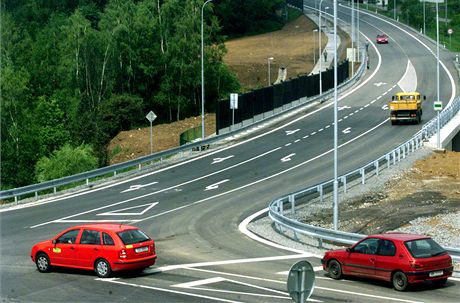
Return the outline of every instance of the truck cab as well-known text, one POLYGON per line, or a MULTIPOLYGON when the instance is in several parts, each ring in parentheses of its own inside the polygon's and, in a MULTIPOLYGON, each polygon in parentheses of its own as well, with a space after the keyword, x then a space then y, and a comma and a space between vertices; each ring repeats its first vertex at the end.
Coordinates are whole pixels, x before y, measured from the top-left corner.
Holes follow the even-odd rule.
MULTIPOLYGON (((396 124, 401 121, 405 121, 414 122, 418 125, 421 121, 422 113, 422 95, 418 92, 400 92, 393 96, 392 97, 392 101, 390 101, 388 105, 390 110, 390 120, 392 125, 396 124)), ((426 100, 426 96, 423 96, 423 100, 426 100)))

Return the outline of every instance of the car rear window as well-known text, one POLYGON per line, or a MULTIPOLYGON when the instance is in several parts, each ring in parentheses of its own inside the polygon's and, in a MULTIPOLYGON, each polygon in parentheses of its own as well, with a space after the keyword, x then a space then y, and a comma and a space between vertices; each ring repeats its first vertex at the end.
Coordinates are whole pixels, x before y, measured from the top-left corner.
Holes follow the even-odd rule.
POLYGON ((446 251, 437 243, 433 239, 429 238, 427 239, 422 239, 409 241, 405 242, 405 245, 414 258, 428 258, 441 255, 446 254, 446 251))
POLYGON ((143 242, 150 240, 150 239, 145 233, 138 229, 130 229, 132 230, 128 230, 121 232, 117 233, 120 238, 125 245, 138 243, 143 242))

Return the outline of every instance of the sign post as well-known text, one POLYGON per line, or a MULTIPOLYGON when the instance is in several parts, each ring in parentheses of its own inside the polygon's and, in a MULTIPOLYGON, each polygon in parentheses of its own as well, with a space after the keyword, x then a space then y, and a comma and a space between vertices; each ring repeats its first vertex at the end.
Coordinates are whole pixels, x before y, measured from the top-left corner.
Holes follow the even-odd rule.
POLYGON ((150 123, 150 152, 152 155, 153 151, 153 142, 152 127, 152 123, 157 117, 153 111, 150 111, 146 116, 150 123))
POLYGON ((440 111, 442 110, 443 106, 443 102, 441 101, 434 101, 434 110, 437 111, 437 148, 439 149, 441 148, 440 141, 440 119, 439 114, 440 116, 440 111))
POLYGON ((314 270, 311 264, 307 261, 299 261, 292 266, 290 270, 288 275, 287 288, 289 294, 293 300, 297 303, 303 303, 307 301, 312 293, 314 289, 315 275, 314 270))
POLYGON ((238 109, 238 94, 236 93, 231 93, 230 96, 230 109, 232 109, 232 129, 233 131, 234 123, 234 113, 235 109, 238 109))
POLYGON ((449 28, 447 32, 449 36, 450 44, 450 49, 452 47, 451 43, 452 39, 451 38, 453 33, 453 29, 451 28, 449 28))

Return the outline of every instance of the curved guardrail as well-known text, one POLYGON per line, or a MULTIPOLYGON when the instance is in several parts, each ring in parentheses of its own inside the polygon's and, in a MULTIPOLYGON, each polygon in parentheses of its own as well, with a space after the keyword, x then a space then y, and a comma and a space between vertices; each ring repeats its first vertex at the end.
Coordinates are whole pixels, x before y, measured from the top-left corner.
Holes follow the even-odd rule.
MULTIPOLYGON (((326 240, 338 243, 347 244, 352 244, 365 237, 365 235, 327 229, 303 223, 288 217, 289 215, 295 214, 296 208, 296 200, 302 198, 311 196, 322 201, 326 192, 332 191, 333 179, 326 182, 282 196, 273 200, 269 205, 269 216, 275 223, 281 231, 285 228, 293 231, 296 239, 296 233, 307 235, 318 239, 318 246, 322 248, 322 241, 326 240), (285 204, 288 204, 289 210, 285 210, 285 204)), ((350 181, 360 179, 361 184, 365 184, 367 178, 378 175, 380 171, 386 167, 388 168, 407 157, 409 153, 412 153, 423 146, 423 142, 432 136, 437 133, 437 117, 431 120, 418 132, 409 140, 388 153, 358 169, 339 177, 339 185, 345 193, 347 190, 347 185, 350 181)), ((444 109, 439 116, 441 128, 445 125, 460 111, 460 96, 452 102, 452 104, 444 109)), ((456 248, 444 247, 454 259, 460 261, 460 249, 456 248)))

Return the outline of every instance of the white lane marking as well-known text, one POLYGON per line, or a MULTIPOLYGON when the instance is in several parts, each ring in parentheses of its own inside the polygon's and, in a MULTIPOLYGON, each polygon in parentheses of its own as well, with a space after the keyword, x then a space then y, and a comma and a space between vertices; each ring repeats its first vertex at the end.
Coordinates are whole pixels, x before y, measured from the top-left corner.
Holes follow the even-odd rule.
POLYGON ((97 278, 99 279, 94 279, 96 280, 104 282, 113 283, 121 285, 130 286, 139 288, 148 289, 165 292, 183 295, 186 296, 196 297, 211 300, 223 302, 236 303, 244 303, 240 301, 229 300, 221 298, 214 297, 203 295, 174 290, 150 286, 131 283, 119 281, 114 279, 101 279, 97 278))
POLYGON ((314 256, 316 255, 305 252, 303 252, 293 255, 276 256, 268 257, 251 258, 243 259, 238 259, 218 261, 214 261, 194 263, 185 264, 169 265, 152 269, 153 270, 146 270, 146 272, 153 273, 170 271, 180 269, 186 269, 202 267, 215 266, 237 264, 253 263, 262 262, 267 262, 281 260, 301 259, 314 256))
POLYGON ((324 130, 324 128, 322 128, 317 131, 320 132, 324 130))
POLYGON ((205 279, 186 283, 171 285, 173 287, 187 288, 191 289, 209 291, 215 292, 237 294, 251 296, 255 296, 276 298, 290 300, 288 293, 256 285, 230 279, 219 277, 215 277, 213 278, 205 279), (215 287, 211 289, 207 288, 196 287, 196 286, 210 284, 218 283, 221 282, 228 282, 240 285, 265 291, 283 295, 283 296, 268 295, 266 294, 258 293, 242 292, 226 290, 218 289, 215 287))
MULTIPOLYGON (((323 267, 321 266, 315 266, 314 268, 313 266, 313 271, 315 272, 322 271, 323 269, 323 267)), ((286 277, 289 273, 289 271, 280 271, 282 272, 278 272, 275 274, 282 275, 286 275, 286 277)))
POLYGON ((305 139, 309 137, 309 135, 307 135, 303 137, 305 139))
POLYGON ((310 135, 312 136, 316 134, 318 132, 314 131, 316 132, 312 132, 310 135))
POLYGON ((288 136, 293 134, 299 131, 300 131, 300 129, 297 129, 293 130, 287 130, 285 131, 288 136))
MULTIPOLYGON (((194 206, 205 202, 211 200, 213 200, 221 196, 225 195, 242 190, 242 189, 253 186, 260 183, 277 177, 286 173, 290 171, 298 168, 308 163, 316 160, 328 154, 332 153, 334 149, 329 150, 310 159, 269 176, 241 186, 219 194, 199 200, 189 204, 157 214, 152 216, 137 220, 134 222, 139 222, 151 219, 160 216, 174 212, 186 208, 194 206)), ((341 148, 368 134, 389 121, 389 117, 382 122, 372 128, 342 144, 337 148, 341 148)))
POLYGON ((384 85, 388 84, 384 82, 378 82, 373 84, 378 87, 379 87, 383 85, 384 85))
POLYGON ((213 190, 218 188, 220 184, 221 184, 225 183, 229 181, 229 179, 225 179, 225 180, 220 181, 216 183, 206 186, 205 190, 203 191, 213 190))
POLYGON ((384 95, 380 95, 375 99, 377 100, 381 99, 384 95))
POLYGON ((397 298, 393 297, 381 296, 369 294, 360 293, 349 291, 344 290, 334 289, 323 287, 315 286, 315 289, 319 289, 327 291, 335 292, 345 294, 349 294, 349 295, 366 297, 371 298, 381 299, 395 301, 401 302, 416 303, 424 303, 420 301, 415 301, 397 298))
POLYGON ((157 202, 153 202, 155 203, 150 203, 142 205, 131 207, 121 209, 109 212, 108 212, 97 214, 99 216, 113 216, 126 215, 135 216, 142 215, 159 203, 157 202), (124 212, 122 211, 136 209, 139 208, 144 208, 141 212, 124 212), (147 206, 146 208, 143 207, 147 206))
POLYGON ((288 143, 284 145, 286 147, 290 146, 292 143, 288 143))
POLYGON ((417 74, 415 69, 410 60, 408 60, 406 70, 403 76, 399 82, 398 83, 399 86, 403 92, 412 92, 416 91, 417 87, 417 74))
MULTIPOLYGON (((306 118, 333 105, 333 103, 329 103, 315 110, 288 122, 278 127, 246 140, 218 150, 186 160, 158 170, 129 179, 98 188, 81 192, 63 197, 45 199, 32 203, 22 204, 8 208, 0 209, 0 213, 25 208, 36 206, 68 199, 102 190, 139 179, 163 172, 164 171, 172 169, 210 156, 258 139, 268 135, 306 118)), ((372 74, 368 78, 352 89, 348 91, 339 97, 338 101, 342 100, 356 91, 357 91, 371 80, 379 70, 381 65, 381 56, 379 51, 373 42, 366 36, 362 34, 366 39, 370 41, 378 56, 378 63, 376 68, 372 74)), ((37 227, 48 223, 36 225, 34 226, 37 227)), ((52 224, 52 221, 48 222, 52 224)))
POLYGON ((351 132, 351 127, 347 127, 349 128, 344 129, 342 132, 345 134, 347 134, 351 132))
POLYGON ((326 129, 331 127, 331 125, 326 125, 325 127, 326 129))
POLYGON ((338 111, 341 111, 345 109, 350 109, 351 107, 346 105, 344 106, 340 106, 338 107, 338 111))
POLYGON ((386 104, 381 107, 381 108, 386 111, 387 110, 389 109, 388 105, 386 104))
POLYGON ((115 206, 123 204, 147 197, 153 195, 160 193, 186 185, 206 178, 220 173, 231 169, 238 166, 243 165, 249 162, 259 158, 263 157, 276 151, 282 148, 278 147, 249 159, 233 165, 219 170, 209 174, 173 186, 150 193, 139 196, 111 204, 82 212, 54 220, 49 221, 31 226, 30 228, 34 228, 38 227, 55 222, 60 221, 58 222, 63 222, 68 219, 85 214, 93 212, 115 206))
POLYGON ((131 185, 130 188, 127 189, 120 192, 121 193, 129 192, 130 191, 137 190, 141 188, 156 184, 159 182, 150 182, 152 183, 145 184, 135 185, 131 185))
POLYGON ((292 157, 296 155, 296 153, 292 153, 280 159, 282 163, 283 162, 286 162, 291 161, 291 157, 292 157))
POLYGON ((297 143, 301 141, 302 140, 298 139, 293 142, 296 143, 297 143))
POLYGON ((224 161, 233 157, 235 156, 233 155, 231 155, 226 157, 220 158, 213 158, 213 162, 210 164, 220 163, 224 161))
POLYGON ((364 104, 364 108, 366 108, 370 106, 370 104, 366 104, 365 106, 364 104))

